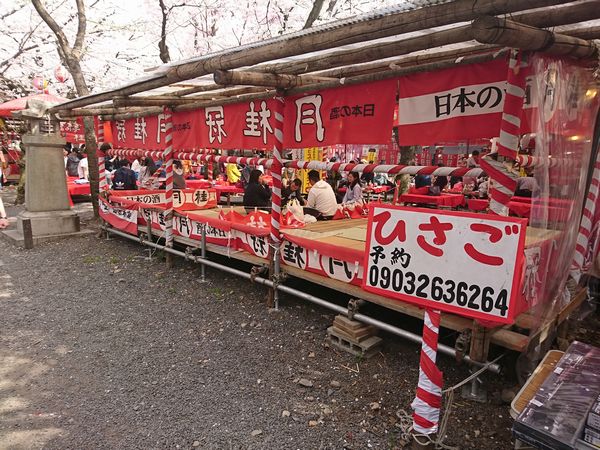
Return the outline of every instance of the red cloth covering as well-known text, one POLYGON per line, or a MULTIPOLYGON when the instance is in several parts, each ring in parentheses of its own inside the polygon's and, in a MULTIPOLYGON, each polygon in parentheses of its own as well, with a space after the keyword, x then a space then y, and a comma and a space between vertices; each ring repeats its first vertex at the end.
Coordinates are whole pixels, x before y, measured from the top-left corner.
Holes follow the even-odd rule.
POLYGON ((187 179, 186 182, 186 186, 187 188, 198 189, 204 189, 211 188, 212 186, 211 182, 207 180, 195 180, 187 179))
POLYGON ((233 185, 227 185, 217 184, 213 187, 217 192, 218 195, 230 193, 231 194, 242 194, 244 193, 244 189, 238 187, 233 185))
POLYGON ((383 193, 389 191, 393 187, 386 185, 384 186, 368 186, 363 189, 364 192, 368 192, 376 194, 383 193))
POLYGON ((485 199, 468 199, 467 202, 468 209, 472 211, 485 211, 489 206, 489 200, 485 199))
POLYGON ((364 258, 364 251, 360 250, 342 247, 338 245, 334 245, 318 240, 306 238, 288 234, 283 229, 282 234, 284 235, 285 239, 293 243, 309 250, 316 250, 321 255, 322 255, 353 263, 357 261, 362 262, 364 258))
POLYGON ((460 206, 465 204, 465 200, 463 195, 455 194, 442 194, 438 196, 428 195, 408 194, 404 194, 400 196, 400 202, 406 203, 427 204, 433 204, 437 206, 454 207, 460 206))
POLYGON ((417 188, 413 187, 409 188, 408 193, 408 194, 423 195, 427 195, 429 191, 429 187, 425 186, 426 187, 417 188))

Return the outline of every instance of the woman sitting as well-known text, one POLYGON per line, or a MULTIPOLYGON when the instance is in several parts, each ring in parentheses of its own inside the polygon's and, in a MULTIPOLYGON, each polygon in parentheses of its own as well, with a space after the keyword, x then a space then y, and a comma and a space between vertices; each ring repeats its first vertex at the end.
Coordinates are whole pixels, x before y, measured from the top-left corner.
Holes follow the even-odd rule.
POLYGON ((250 174, 249 181, 245 189, 243 200, 243 205, 248 209, 257 207, 262 208, 270 206, 271 191, 263 179, 263 174, 260 170, 254 169, 250 174))
POLYGON ((348 186, 345 194, 343 198, 342 203, 347 205, 350 204, 364 204, 363 198, 362 189, 360 182, 360 177, 358 172, 350 172, 347 177, 348 181, 348 186))
POLYGON ((157 189, 159 186, 158 175, 153 178, 153 176, 158 169, 158 168, 150 157, 147 157, 143 160, 138 179, 141 189, 157 189))

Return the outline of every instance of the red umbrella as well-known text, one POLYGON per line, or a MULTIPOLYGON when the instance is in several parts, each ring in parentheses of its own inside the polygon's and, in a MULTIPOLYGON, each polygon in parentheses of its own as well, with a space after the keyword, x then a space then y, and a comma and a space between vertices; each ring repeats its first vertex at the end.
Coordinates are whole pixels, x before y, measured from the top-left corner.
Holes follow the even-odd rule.
POLYGON ((11 117, 11 113, 14 111, 20 111, 25 109, 27 105, 27 101, 31 99, 36 99, 48 102, 49 103, 57 104, 66 102, 68 99, 56 96, 49 94, 36 94, 28 96, 8 101, 4 103, 0 104, 0 117, 11 117))

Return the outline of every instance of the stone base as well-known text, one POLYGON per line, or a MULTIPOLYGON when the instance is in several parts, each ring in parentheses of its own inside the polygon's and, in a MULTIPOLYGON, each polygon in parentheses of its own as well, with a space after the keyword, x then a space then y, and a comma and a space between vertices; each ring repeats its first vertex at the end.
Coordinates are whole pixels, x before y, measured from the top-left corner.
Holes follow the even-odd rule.
MULTIPOLYGON (((93 230, 86 229, 81 231, 52 235, 33 237, 33 242, 34 246, 45 242, 54 241, 66 238, 82 236, 88 236, 97 232, 93 230)), ((24 238, 23 234, 14 229, 10 230, 6 230, 0 231, 0 238, 1 238, 10 243, 19 247, 24 247, 24 238)))
POLYGON ((80 230, 80 223, 79 216, 74 212, 69 210, 67 211, 56 211, 36 212, 24 211, 19 214, 16 219, 16 229, 14 229, 14 218, 10 219, 12 223, 11 228, 0 232, 0 236, 5 240, 13 244, 21 247, 25 247, 25 241, 23 233, 23 221, 28 218, 31 222, 33 245, 39 244, 43 242, 54 241, 62 238, 94 234, 95 230, 80 230))
POLYGON ((23 219, 31 219, 31 224, 32 234, 34 238, 46 236, 52 236, 75 233, 80 231, 80 223, 79 216, 71 210, 65 211, 49 211, 39 212, 23 211, 17 217, 17 230, 19 234, 23 235, 23 219))

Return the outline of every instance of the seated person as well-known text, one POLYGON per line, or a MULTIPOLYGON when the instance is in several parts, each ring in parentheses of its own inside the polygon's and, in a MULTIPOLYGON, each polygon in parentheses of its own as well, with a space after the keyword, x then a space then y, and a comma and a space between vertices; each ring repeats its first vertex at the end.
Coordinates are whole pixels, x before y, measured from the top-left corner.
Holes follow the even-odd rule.
POLYGON ((115 190, 137 190, 136 176, 134 171, 130 169, 130 164, 128 160, 124 159, 119 161, 119 167, 113 175, 112 184, 112 188, 115 190))
MULTIPOLYGON (((376 175, 372 172, 363 172, 361 179, 365 184, 368 184, 373 183, 375 176, 376 175)), ((369 164, 373 164, 373 162, 369 160, 369 164)))
POLYGON ((429 191, 429 195, 440 195, 443 190, 445 189, 448 184, 448 180, 447 176, 443 176, 439 175, 440 176, 436 176, 432 186, 430 187, 429 191))
POLYGON ((488 197, 489 185, 489 179, 490 178, 486 177, 481 182, 478 187, 478 197, 482 199, 486 199, 488 197))
POLYGON ((183 170, 183 166, 180 160, 173 160, 173 189, 186 189, 186 183, 183 175, 184 171, 183 170))
POLYGON ((231 184, 235 184, 239 182, 241 175, 241 174, 236 163, 228 163, 226 166, 226 173, 227 181, 231 184))
POLYGON ((359 172, 350 172, 347 178, 349 184, 342 201, 343 204, 364 204, 363 198, 362 189, 360 182, 359 172))
POLYGON ((259 170, 255 169, 251 171, 248 184, 246 185, 243 200, 243 204, 247 209, 256 208, 254 207, 262 208, 271 206, 271 192, 268 186, 263 179, 263 173, 259 170))
POLYGON ((374 181, 373 179, 374 184, 382 186, 394 186, 394 185, 390 180, 386 173, 375 173, 374 176, 374 181))
POLYGON ((417 174, 414 179, 415 183, 415 188, 419 189, 420 188, 424 187, 431 186, 431 177, 432 176, 428 175, 417 174))
POLYGON ((311 170, 308 174, 309 182, 311 186, 308 196, 306 208, 304 210, 305 214, 310 214, 320 219, 333 217, 338 209, 335 194, 331 186, 326 182, 320 179, 319 171, 311 170))
POLYGON ((304 199, 301 194, 302 182, 300 179, 297 178, 289 183, 289 185, 282 190, 282 207, 286 205, 290 201, 293 199, 297 200, 301 206, 304 206, 306 203, 304 199))
POLYGON ((514 196, 521 197, 536 197, 539 193, 539 186, 537 181, 532 175, 531 171, 529 169, 527 172, 527 176, 523 177, 520 177, 516 180, 517 184, 514 196))

